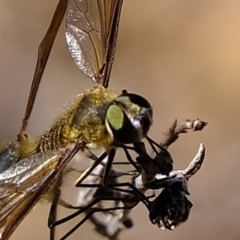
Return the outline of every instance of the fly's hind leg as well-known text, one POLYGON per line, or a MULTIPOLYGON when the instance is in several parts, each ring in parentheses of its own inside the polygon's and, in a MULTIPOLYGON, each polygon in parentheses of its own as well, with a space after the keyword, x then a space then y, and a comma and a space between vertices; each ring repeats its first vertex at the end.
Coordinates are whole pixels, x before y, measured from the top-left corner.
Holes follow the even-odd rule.
POLYGON ((60 188, 62 185, 63 180, 63 176, 61 173, 60 175, 52 190, 53 192, 53 196, 50 210, 48 218, 48 226, 50 229, 50 240, 55 240, 55 228, 50 228, 55 221, 56 223, 57 217, 57 209, 61 195, 61 191, 60 188))

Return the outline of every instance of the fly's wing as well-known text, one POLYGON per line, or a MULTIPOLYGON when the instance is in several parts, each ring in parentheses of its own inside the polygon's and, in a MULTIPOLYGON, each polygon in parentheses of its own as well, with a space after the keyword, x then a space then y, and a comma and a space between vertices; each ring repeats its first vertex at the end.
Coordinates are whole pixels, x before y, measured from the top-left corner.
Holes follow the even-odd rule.
POLYGON ((15 164, 18 161, 20 153, 19 147, 19 143, 17 142, 10 142, 10 143, 0 146, 0 174, 11 166, 15 164))
POLYGON ((20 161, 9 168, 0 174, 0 239, 8 239, 16 228, 32 208, 39 200, 42 196, 54 182, 58 176, 71 159, 73 154, 74 154, 79 150, 79 146, 71 145, 59 152, 54 151, 36 154, 20 161))
POLYGON ((28 123, 34 104, 38 90, 42 77, 44 71, 54 42, 59 28, 66 11, 67 5, 67 0, 59 0, 59 2, 55 11, 49 27, 46 34, 43 39, 38 48, 38 56, 35 70, 34 75, 32 82, 31 89, 29 94, 27 106, 26 108, 24 117, 22 122, 22 126, 18 137, 20 141, 24 136, 28 123))
POLYGON ((122 3, 123 0, 68 0, 66 31, 65 33, 69 51, 75 63, 84 74, 92 78, 95 82, 103 84, 107 88, 115 51, 119 21, 122 3))

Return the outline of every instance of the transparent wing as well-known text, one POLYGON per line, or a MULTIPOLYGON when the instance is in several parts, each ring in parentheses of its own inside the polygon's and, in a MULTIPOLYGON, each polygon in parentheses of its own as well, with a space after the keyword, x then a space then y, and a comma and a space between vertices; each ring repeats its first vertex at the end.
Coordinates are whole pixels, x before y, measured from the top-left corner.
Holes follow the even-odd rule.
POLYGON ((12 142, 5 144, 1 146, 0 147, 0 173, 1 173, 17 162, 19 158, 20 153, 19 144, 18 142, 12 142))
POLYGON ((59 152, 53 151, 33 155, 16 163, 0 174, 0 239, 8 239, 16 228, 32 208, 53 183, 58 176, 71 159, 73 154, 74 154, 79 150, 79 146, 72 145, 59 152))
POLYGON ((35 101, 38 90, 48 59, 59 28, 66 11, 67 5, 67 0, 59 0, 59 2, 56 9, 47 32, 43 39, 38 48, 38 56, 34 74, 32 82, 31 89, 29 95, 24 117, 22 122, 22 126, 19 134, 18 137, 19 140, 24 137, 25 132, 27 128, 28 123, 35 101))
POLYGON ((106 88, 107 86, 109 77, 114 56, 117 34, 122 3, 122 0, 68 0, 66 31, 65 33, 69 51, 75 63, 82 72, 93 79, 94 81, 102 83, 106 88))

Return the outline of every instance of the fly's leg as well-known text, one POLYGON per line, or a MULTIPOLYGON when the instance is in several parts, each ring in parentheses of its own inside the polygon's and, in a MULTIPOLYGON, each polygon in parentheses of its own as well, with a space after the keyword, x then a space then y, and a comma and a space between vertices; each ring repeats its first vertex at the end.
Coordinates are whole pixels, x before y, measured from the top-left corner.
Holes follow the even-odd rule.
POLYGON ((89 174, 91 174, 91 173, 104 159, 104 158, 108 156, 108 153, 106 152, 104 152, 101 156, 97 158, 97 160, 93 163, 91 167, 87 168, 76 181, 75 184, 76 188, 77 187, 82 183, 84 179, 86 179, 89 174))
MULTIPOLYGON (((109 178, 119 177, 121 174, 121 176, 126 175, 131 175, 136 172, 131 171, 127 174, 121 173, 117 171, 114 171, 111 172, 111 168, 113 164, 119 164, 117 165, 128 164, 132 164, 135 169, 139 172, 140 171, 139 167, 136 163, 132 158, 125 148, 123 148, 129 162, 118 162, 114 163, 113 161, 116 153, 115 149, 112 149, 109 154, 108 156, 108 160, 106 164, 102 162, 100 164, 104 166, 105 167, 104 178, 104 185, 106 186, 109 184, 107 183, 109 178), (115 173, 113 174, 112 174, 113 172, 115 173)), ((99 159, 95 154, 89 151, 89 153, 88 157, 95 161, 98 161, 99 159)), ((78 185, 79 186, 82 184, 78 185)))
MULTIPOLYGON (((115 196, 111 197, 99 196, 95 198, 89 203, 89 204, 83 207, 74 207, 72 208, 77 208, 79 210, 53 223, 48 227, 53 228, 66 222, 71 220, 81 214, 90 209, 94 211, 97 210, 98 212, 103 211, 107 211, 114 210, 123 209, 123 207, 117 208, 104 208, 92 208, 94 205, 101 201, 114 201, 131 202, 138 201, 138 199, 126 199, 126 197, 120 197, 122 196, 114 197, 115 196)), ((83 218, 86 219, 81 223, 83 224, 87 219, 83 218)), ((129 209, 133 208, 132 207, 132 206, 128 208, 129 209)), ((91 216, 93 214, 92 212, 91 216)))
MULTIPOLYGON (((144 203, 148 209, 148 207, 150 202, 149 201, 148 197, 147 197, 142 193, 132 184, 128 182, 124 183, 118 183, 109 185, 108 187, 112 187, 114 188, 106 189, 110 192, 117 192, 115 193, 120 195, 118 196, 98 196, 92 200, 89 204, 83 207, 69 205, 69 208, 75 209, 79 209, 79 210, 72 214, 68 215, 68 216, 57 221, 48 226, 51 228, 53 228, 70 220, 74 218, 83 213, 91 208, 100 201, 121 201, 124 203, 137 201, 138 202, 140 201, 144 203), (129 194, 129 195, 132 194, 135 198, 131 197, 129 198, 119 193, 122 192, 129 194), (119 187, 126 187, 126 186, 132 189, 126 189, 116 188, 119 187)), ((99 184, 81 184, 81 187, 90 187, 97 188, 95 187, 101 188, 99 187, 104 188, 103 185, 99 184)))
MULTIPOLYGON (((106 208, 94 208, 89 211, 83 219, 70 230, 61 238, 60 239, 60 240, 64 240, 66 239, 80 227, 81 227, 81 225, 89 219, 94 213, 99 212, 109 211, 122 210, 128 210, 134 208, 138 203, 139 202, 135 202, 133 205, 129 206, 118 207, 106 208)), ((124 201, 121 199, 117 199, 116 197, 115 201, 117 200, 124 201)))
POLYGON ((135 161, 134 161, 129 153, 126 148, 123 148, 123 149, 128 160, 134 167, 139 173, 141 170, 140 168, 135 161))
MULTIPOLYGON (((155 193, 151 194, 153 195, 146 196, 139 190, 136 188, 134 184, 127 182, 122 182, 124 183, 120 183, 108 184, 107 188, 110 188, 107 190, 112 191, 126 193, 129 195, 131 194, 131 195, 135 196, 137 200, 142 202, 148 207, 147 205, 149 204, 149 199, 155 197, 155 193), (123 189, 118 187, 128 187, 131 189, 123 189)), ((91 188, 103 188, 105 187, 101 184, 82 184, 78 187, 91 188)), ((78 208, 80 207, 71 205, 71 207, 69 208, 76 209, 80 209, 78 208)))
MULTIPOLYGON (((57 221, 55 224, 61 224, 66 221, 68 221, 79 214, 80 214, 85 211, 87 211, 86 215, 83 219, 64 235, 61 239, 62 240, 66 239, 72 234, 79 228, 80 228, 83 223, 92 218, 93 218, 93 214, 97 212, 106 212, 110 213, 110 211, 123 210, 130 210, 136 206, 139 202, 140 198, 135 198, 127 199, 126 196, 122 197, 114 197, 108 198, 101 196, 94 198, 93 200, 89 205, 83 208, 82 208, 74 214, 70 215, 64 219, 61 219, 65 221, 60 222, 61 220, 57 223, 57 221), (125 205, 120 207, 98 208, 91 208, 91 206, 90 205, 94 205, 103 200, 118 201, 120 201, 125 205)), ((133 225, 132 219, 128 218, 121 223, 127 228, 131 228, 133 225)), ((116 190, 120 196, 119 192, 121 191, 128 192, 127 190, 114 188, 113 190, 116 190)), ((100 224, 95 221, 95 225, 101 228, 100 224)), ((156 195, 147 197, 145 198, 150 198, 155 196, 156 195)))
POLYGON ((104 178, 103 180, 104 186, 107 186, 108 182, 108 177, 111 169, 112 163, 114 159, 116 152, 116 150, 114 149, 112 149, 109 154, 108 157, 108 161, 107 161, 104 173, 104 178))
MULTIPOLYGON (((62 174, 61 174, 58 179, 52 190, 53 192, 53 197, 51 206, 48 219, 48 227, 52 225, 57 219, 57 207, 60 199, 61 193, 60 187, 61 187, 63 181, 63 177, 62 174)), ((54 240, 55 238, 55 228, 50 228, 50 240, 54 240)))
POLYGON ((163 151, 167 151, 165 147, 164 147, 160 144, 156 143, 154 140, 147 136, 146 137, 146 138, 150 145, 152 149, 155 153, 156 154, 160 153, 159 152, 155 147, 155 146, 159 148, 159 149, 163 151))

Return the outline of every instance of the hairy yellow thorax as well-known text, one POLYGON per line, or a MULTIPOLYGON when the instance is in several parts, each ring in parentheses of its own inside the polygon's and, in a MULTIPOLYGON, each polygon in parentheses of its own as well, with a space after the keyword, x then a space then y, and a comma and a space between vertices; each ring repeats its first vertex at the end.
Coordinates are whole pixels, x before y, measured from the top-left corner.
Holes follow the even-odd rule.
POLYGON ((105 126, 106 111, 108 107, 112 102, 118 95, 118 94, 108 89, 101 87, 97 87, 80 94, 77 98, 67 111, 54 123, 52 127, 41 136, 37 144, 37 151, 41 151, 44 152, 50 149, 57 149, 65 146, 69 143, 74 142, 85 142, 89 148, 99 148, 103 147, 107 149, 113 141, 113 136, 109 134, 105 126))

